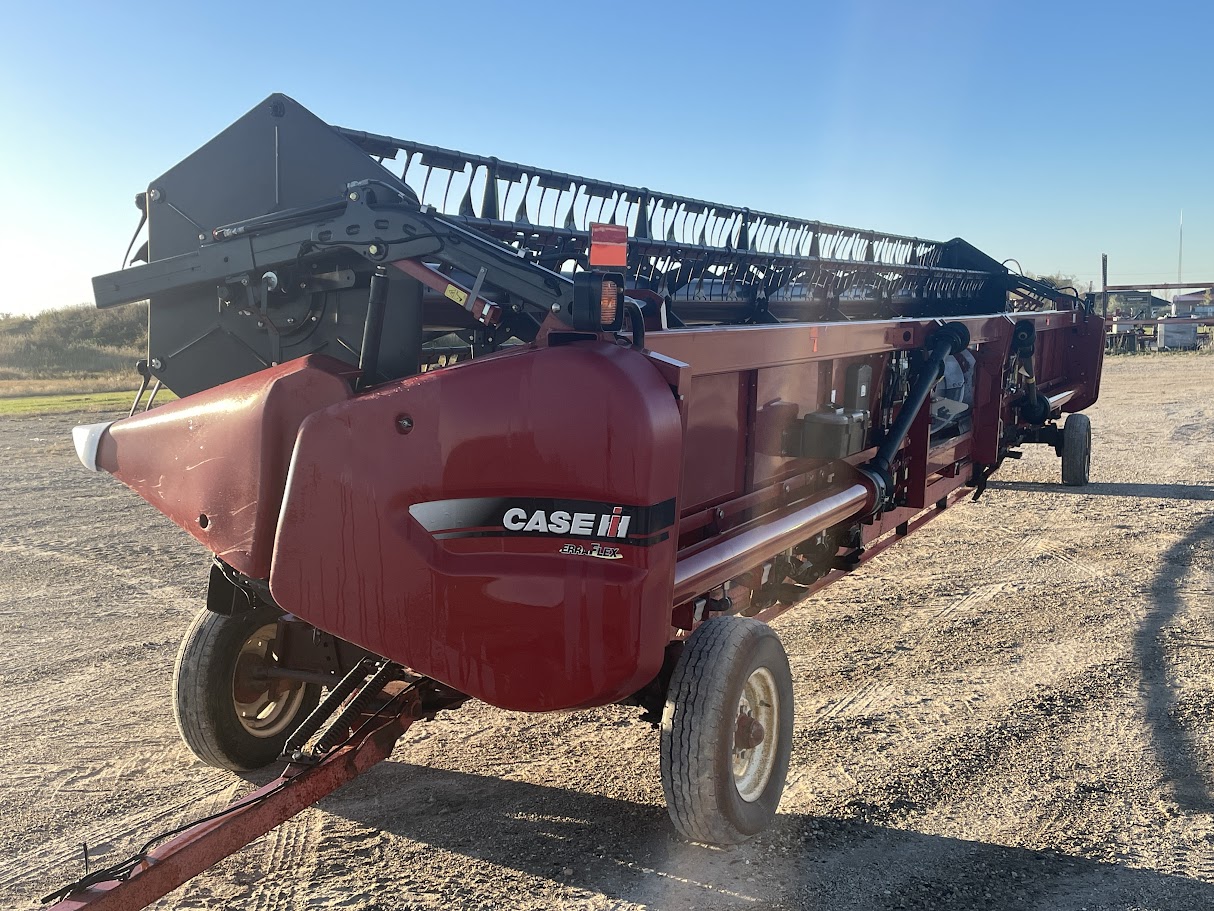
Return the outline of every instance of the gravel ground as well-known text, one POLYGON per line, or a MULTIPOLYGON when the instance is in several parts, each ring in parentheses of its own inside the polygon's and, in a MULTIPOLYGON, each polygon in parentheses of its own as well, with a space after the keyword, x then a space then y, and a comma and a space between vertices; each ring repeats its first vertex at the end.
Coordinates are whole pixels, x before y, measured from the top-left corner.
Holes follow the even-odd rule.
MULTIPOLYGON (((676 839, 662 804, 656 732, 627 707, 555 716, 518 715, 474 704, 414 728, 384 764, 161 901, 161 908, 543 909, 1154 908, 1179 911, 1214 907, 1214 622, 1209 584, 1214 545, 1214 356, 1161 356, 1115 359, 1106 369, 1104 398, 1091 412, 1096 440, 1091 487, 1063 489, 1053 453, 1037 446, 1006 466, 979 504, 967 502, 774 623, 790 654, 798 699, 792 769, 777 824, 746 846, 719 851, 676 839)), ((7 779, 0 793, 0 906, 30 907, 39 895, 82 873, 80 842, 87 841, 95 860, 118 860, 159 829, 218 807, 250 787, 246 780, 195 763, 177 739, 167 693, 176 644, 204 595, 207 558, 196 545, 116 482, 81 470, 67 440, 70 415, 0 421, 0 624, 4 643, 0 680, 11 708, 0 720, 0 753, 7 779)))

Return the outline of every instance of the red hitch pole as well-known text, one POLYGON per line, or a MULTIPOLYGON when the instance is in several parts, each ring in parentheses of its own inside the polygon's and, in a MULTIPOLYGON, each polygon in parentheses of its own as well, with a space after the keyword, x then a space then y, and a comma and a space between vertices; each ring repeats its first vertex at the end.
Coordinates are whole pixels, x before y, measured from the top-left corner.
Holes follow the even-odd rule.
POLYGON ((410 691, 408 701, 400 713, 368 731, 360 740, 334 750, 314 766, 288 765, 279 778, 233 804, 221 817, 197 823, 150 852, 122 879, 104 880, 74 891, 51 907, 48 911, 134 911, 147 906, 258 838, 388 757, 404 732, 423 715, 420 693, 410 691))

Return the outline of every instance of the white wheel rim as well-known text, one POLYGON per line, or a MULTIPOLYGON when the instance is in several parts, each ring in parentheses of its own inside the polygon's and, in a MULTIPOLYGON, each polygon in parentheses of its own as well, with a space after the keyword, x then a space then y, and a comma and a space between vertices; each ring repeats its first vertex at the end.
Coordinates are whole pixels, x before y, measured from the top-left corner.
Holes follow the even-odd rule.
POLYGON ((238 654, 233 673, 232 700, 236 716, 244 730, 255 737, 267 739, 280 734, 293 723, 305 696, 306 686, 304 682, 262 676, 257 673, 271 664, 270 649, 276 635, 276 624, 267 624, 255 631, 244 644, 238 654))
POLYGON ((766 667, 760 667, 753 672, 746 681, 737 709, 737 721, 734 727, 731 746, 734 782, 740 797, 747 802, 755 802, 763 793, 771 777, 778 752, 779 724, 779 696, 774 677, 766 667), (762 726, 762 738, 752 745, 743 735, 752 730, 755 722, 762 726))

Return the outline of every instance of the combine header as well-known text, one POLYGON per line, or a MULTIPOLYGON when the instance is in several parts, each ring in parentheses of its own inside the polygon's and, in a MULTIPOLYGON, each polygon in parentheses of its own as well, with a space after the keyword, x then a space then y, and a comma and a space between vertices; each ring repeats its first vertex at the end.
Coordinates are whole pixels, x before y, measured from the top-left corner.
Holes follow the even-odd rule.
POLYGON ((692 841, 735 844, 759 832, 776 814, 790 756, 793 696, 788 661, 767 621, 925 524, 1031 442, 1054 446, 1067 484, 1086 484, 1091 440, 1085 409, 1098 395, 1105 324, 1077 299, 1012 272, 963 241, 934 242, 770 215, 329 126, 283 95, 272 96, 137 196, 149 233, 135 266, 94 280, 98 307, 150 300, 150 340, 141 389, 130 418, 75 430, 83 464, 115 475, 213 553, 207 604, 185 637, 174 676, 175 712, 184 741, 203 762, 239 771, 286 761, 280 778, 240 802, 60 891, 58 907, 140 908, 387 756, 410 723, 474 698, 517 711, 558 711, 615 703, 637 704, 661 730, 662 781, 674 826, 692 841), (136 414, 148 383, 170 387, 182 400, 136 414))

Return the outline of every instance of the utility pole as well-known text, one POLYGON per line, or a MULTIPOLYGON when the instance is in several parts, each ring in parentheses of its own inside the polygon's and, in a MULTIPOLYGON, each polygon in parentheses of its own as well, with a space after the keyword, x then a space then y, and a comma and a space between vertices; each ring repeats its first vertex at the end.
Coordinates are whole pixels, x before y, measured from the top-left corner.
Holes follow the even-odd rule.
POLYGON ((1177 285, 1183 282, 1182 274, 1183 256, 1183 208, 1180 212, 1179 234, 1178 257, 1178 272, 1177 285))
POLYGON ((1102 254, 1102 317, 1107 317, 1108 309, 1108 259, 1107 254, 1102 254))

